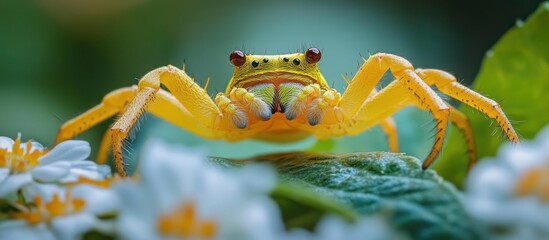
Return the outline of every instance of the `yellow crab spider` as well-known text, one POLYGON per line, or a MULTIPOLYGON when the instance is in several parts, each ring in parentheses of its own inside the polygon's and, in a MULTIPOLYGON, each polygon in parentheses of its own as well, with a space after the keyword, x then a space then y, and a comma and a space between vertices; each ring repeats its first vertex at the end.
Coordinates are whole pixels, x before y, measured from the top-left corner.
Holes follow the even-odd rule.
POLYGON ((519 138, 498 103, 479 94, 457 82, 454 76, 441 70, 429 69, 414 69, 411 63, 402 57, 385 53, 378 53, 367 58, 342 94, 330 87, 318 69, 321 53, 317 48, 310 48, 306 52, 281 55, 247 55, 238 50, 231 53, 229 58, 234 67, 234 73, 224 93, 218 93, 214 99, 182 70, 172 66, 160 67, 146 74, 136 85, 115 90, 105 96, 100 104, 63 124, 59 130, 56 143, 72 138, 102 121, 116 114, 121 116, 105 134, 99 150, 98 161, 105 162, 112 144, 116 167, 119 175, 126 176, 123 157, 123 141, 144 110, 204 138, 237 141, 247 139, 257 139, 275 142, 289 142, 299 140, 312 135, 320 139, 357 134, 379 124, 387 134, 391 151, 398 151, 397 130, 391 115, 407 106, 413 105, 430 112, 436 121, 436 132, 432 148, 422 167, 427 169, 441 151, 447 127, 449 121, 459 128, 465 137, 469 156, 469 167, 476 162, 476 150, 472 130, 466 117, 439 97, 430 86, 436 86, 441 92, 474 108, 496 121, 511 142, 518 143, 519 138), (375 87, 389 69, 396 79, 383 89, 376 91, 375 87))

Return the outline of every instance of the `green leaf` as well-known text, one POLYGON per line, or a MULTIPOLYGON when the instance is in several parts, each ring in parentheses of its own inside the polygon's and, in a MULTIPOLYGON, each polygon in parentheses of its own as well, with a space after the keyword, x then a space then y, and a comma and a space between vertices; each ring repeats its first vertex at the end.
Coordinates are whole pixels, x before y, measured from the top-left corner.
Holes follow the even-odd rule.
POLYGON ((272 194, 273 199, 275 200, 280 207, 283 219, 285 224, 288 229, 295 228, 302 228, 312 230, 325 213, 330 213, 338 215, 350 222, 356 221, 357 215, 350 207, 332 198, 326 196, 300 184, 291 183, 282 183, 276 187, 272 194))
MULTIPOLYGON (((532 139, 541 128, 549 123, 549 102, 546 98, 549 93, 549 2, 545 2, 524 22, 518 22, 516 26, 507 32, 486 55, 482 67, 473 87, 478 92, 499 102, 507 116, 514 124, 515 128, 523 139, 532 139)), ((435 167, 438 173, 446 179, 459 185, 464 179, 467 161, 466 146, 463 137, 456 129, 452 129, 446 148, 435 167)), ((478 150, 479 159, 488 156, 494 156, 499 146, 507 140, 500 134, 495 135, 494 130, 497 125, 481 113, 464 105, 460 108, 468 117, 472 125, 478 150)))
POLYGON ((112 240, 116 239, 114 236, 108 235, 95 230, 93 230, 86 232, 82 237, 82 239, 87 240, 112 240))
MULTIPOLYGON (((279 182, 271 194, 271 197, 276 201, 280 208, 281 212, 286 228, 300 228, 312 230, 325 213, 330 213, 338 215, 350 222, 354 222, 357 218, 357 213, 348 206, 332 198, 320 193, 314 191, 306 185, 301 184, 294 181, 289 182, 288 181, 279 182)), ((210 157, 210 163, 223 168, 241 167, 246 161, 232 160, 224 158, 210 157)))
POLYGON ((381 214, 389 217, 392 223, 399 229, 409 234, 414 239, 470 239, 475 237, 473 225, 465 212, 460 199, 460 195, 452 185, 445 182, 431 170, 422 170, 418 159, 400 154, 380 152, 371 153, 331 154, 289 153, 259 156, 247 161, 256 161, 267 162, 276 166, 283 182, 295 184, 299 184, 300 189, 295 187, 287 189, 278 194, 288 200, 280 201, 284 219, 288 221, 294 221, 290 225, 304 226, 310 229, 320 216, 318 210, 335 213, 352 220, 355 216, 346 209, 351 207, 356 214, 381 214), (296 208, 295 202, 307 208, 296 208), (325 200, 326 197, 336 199, 337 201, 325 200), (341 202, 346 205, 340 207, 341 202), (291 212, 291 216, 286 215, 291 212))

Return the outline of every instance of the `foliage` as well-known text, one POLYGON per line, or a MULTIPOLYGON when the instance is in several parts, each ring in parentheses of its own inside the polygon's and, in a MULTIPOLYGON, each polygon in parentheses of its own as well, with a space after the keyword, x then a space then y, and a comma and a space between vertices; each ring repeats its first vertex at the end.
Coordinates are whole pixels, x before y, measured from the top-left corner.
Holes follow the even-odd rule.
MULTIPOLYGON (((309 154, 300 152, 259 156, 249 160, 267 162, 276 166, 284 183, 293 185, 285 185, 285 191, 275 191, 275 198, 280 205, 287 227, 297 227, 312 228, 325 211, 339 214, 350 220, 354 219, 355 214, 371 215, 378 214, 386 216, 395 227, 408 234, 414 239, 470 239, 474 237, 474 231, 471 222, 465 212, 459 194, 452 185, 445 182, 431 170, 422 170, 418 159, 400 154, 379 152, 346 154, 309 154), (349 212, 350 206, 355 213, 349 212), (328 197, 338 201, 326 199, 328 197)), ((226 166, 227 162, 215 157, 214 162, 226 166)))
MULTIPOLYGON (((474 89, 479 92, 499 102, 520 135, 525 139, 532 139, 539 130, 549 122, 549 114, 546 113, 549 108, 549 102, 544 98, 549 91, 549 39, 549 31, 547 31, 549 24, 549 2, 545 2, 524 22, 520 21, 497 42, 493 49, 487 52, 480 72, 475 80, 474 89)), ((448 180, 458 184, 462 182, 465 175, 466 163, 466 147, 462 135, 454 128, 451 132, 445 149, 435 168, 439 174, 448 180)), ((460 108, 468 117, 472 125, 478 149, 479 159, 488 156, 494 156, 500 144, 506 141, 504 136, 494 134, 494 125, 484 115, 464 105, 460 108)))

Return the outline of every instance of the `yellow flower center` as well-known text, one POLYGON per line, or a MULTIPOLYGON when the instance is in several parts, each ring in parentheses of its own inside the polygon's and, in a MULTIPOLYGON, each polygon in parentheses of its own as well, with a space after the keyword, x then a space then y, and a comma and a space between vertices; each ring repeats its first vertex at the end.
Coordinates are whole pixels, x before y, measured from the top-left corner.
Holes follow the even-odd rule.
POLYGON ((92 179, 86 177, 80 176, 76 182, 65 184, 68 186, 73 186, 81 184, 86 184, 91 185, 102 188, 109 188, 114 181, 119 181, 119 179, 115 177, 110 178, 106 178, 102 180, 98 180, 92 179))
POLYGON ((86 204, 84 200, 79 198, 72 198, 69 191, 66 191, 65 197, 65 201, 62 201, 57 193, 54 194, 52 200, 49 202, 44 204, 42 197, 38 196, 34 197, 34 207, 29 208, 25 211, 14 213, 11 217, 18 219, 22 219, 26 220, 28 224, 32 225, 37 224, 41 222, 50 222, 54 218, 71 214, 77 213, 83 210, 86 204))
POLYGON ((165 235, 183 237, 213 238, 217 232, 217 224, 211 220, 202 220, 198 219, 193 203, 187 203, 174 210, 161 216, 157 220, 157 229, 161 234, 165 235))
POLYGON ((541 201, 549 203, 549 164, 547 164, 538 168, 533 168, 528 171, 520 177, 515 186, 514 193, 517 196, 521 196, 536 195, 541 201))
POLYGON ((26 148, 21 147, 21 140, 19 136, 15 141, 10 152, 8 149, 0 148, 0 168, 9 168, 11 173, 18 173, 25 172, 31 169, 38 164, 38 160, 41 156, 45 155, 48 151, 35 149, 31 152, 33 146, 31 141, 26 142, 26 148))

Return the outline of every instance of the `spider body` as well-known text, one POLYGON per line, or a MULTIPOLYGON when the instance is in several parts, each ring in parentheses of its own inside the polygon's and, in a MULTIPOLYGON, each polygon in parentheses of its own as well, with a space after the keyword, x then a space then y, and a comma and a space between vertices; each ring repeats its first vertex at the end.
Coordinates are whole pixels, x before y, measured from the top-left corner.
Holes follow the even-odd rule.
MULTIPOLYGON (((282 55, 245 55, 239 51, 232 52, 231 62, 235 62, 237 58, 242 57, 240 66, 236 65, 235 70, 225 93, 218 93, 214 101, 219 107, 224 108, 226 104, 233 104, 234 112, 230 110, 226 115, 230 116, 226 122, 219 118, 219 124, 226 124, 228 129, 233 125, 250 133, 257 133, 248 135, 244 138, 239 138, 239 133, 234 133, 229 136, 219 136, 228 140, 241 140, 247 138, 252 138, 270 141, 283 142, 296 141, 315 133, 299 127, 309 121, 309 125, 316 125, 321 119, 322 115, 308 115, 302 114, 314 99, 309 99, 309 95, 315 94, 317 95, 330 89, 318 68, 317 63, 320 59, 320 52, 315 49, 307 52, 282 55), (318 53, 317 59, 312 57, 318 53), (309 53, 309 60, 306 59, 309 53)), ((310 106, 311 112, 319 108, 315 106, 310 106)))
POLYGON ((143 112, 147 111, 174 124, 205 138, 233 141, 252 139, 280 142, 291 142, 310 136, 325 138, 357 134, 379 124, 387 134, 391 151, 398 151, 398 140, 396 127, 390 115, 411 104, 430 112, 436 121, 435 141, 422 167, 427 168, 441 151, 448 123, 453 123, 464 135, 469 150, 470 166, 476 161, 476 150, 472 130, 466 116, 442 100, 430 87, 435 86, 442 92, 480 111, 495 120, 511 141, 518 142, 518 137, 499 105, 494 101, 483 96, 458 83, 451 74, 435 69, 415 69, 406 59, 392 54, 380 53, 370 56, 358 71, 343 94, 329 87, 317 66, 322 54, 315 48, 310 48, 306 52, 281 55, 247 55, 238 50, 230 54, 230 61, 234 66, 234 73, 224 93, 219 93, 213 99, 182 70, 171 66, 161 67, 148 73, 140 80, 138 85, 119 89, 107 94, 101 103, 95 107, 67 122, 60 128, 56 143, 73 137, 117 113, 121 113, 120 117, 105 134, 99 152, 98 162, 105 162, 111 145, 119 174, 126 176, 122 151, 122 142, 143 112), (396 79, 378 92, 375 86, 389 69, 396 79), (169 91, 160 88, 162 83, 169 91))

